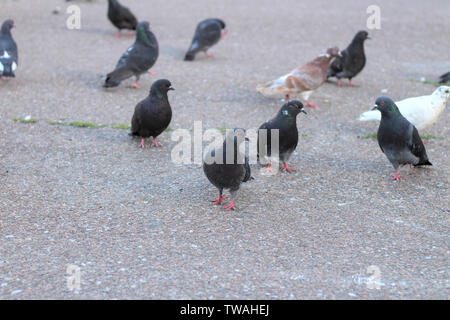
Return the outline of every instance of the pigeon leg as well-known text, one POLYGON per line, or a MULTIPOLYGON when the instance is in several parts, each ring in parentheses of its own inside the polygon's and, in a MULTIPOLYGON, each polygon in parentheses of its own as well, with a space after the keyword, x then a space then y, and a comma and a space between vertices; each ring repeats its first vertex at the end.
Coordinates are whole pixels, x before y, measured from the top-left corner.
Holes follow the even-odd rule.
POLYGON ((153 139, 152 147, 162 147, 162 145, 157 142, 156 138, 153 139))
POLYGON ((289 167, 288 168, 287 162, 284 162, 284 165, 282 170, 290 173, 294 172, 296 170, 294 170, 289 167))
POLYGON ((397 181, 402 180, 404 179, 400 177, 399 174, 398 170, 397 170, 394 177, 390 179, 392 180, 396 180, 397 181))
POLYGON ((229 211, 230 210, 234 210, 234 200, 231 200, 231 201, 229 205, 224 207, 225 209, 225 210, 229 211))
POLYGON ((206 52, 204 53, 206 58, 211 58, 215 56, 213 54, 209 54, 206 52))
POLYGON ((222 197, 223 190, 221 190, 219 191, 219 195, 218 199, 217 199, 211 202, 215 205, 222 204, 224 199, 223 195, 222 197))
POLYGON ((351 81, 353 80, 349 79, 349 85, 351 86, 355 86, 355 84, 351 81))
POLYGON ((229 211, 230 210, 234 210, 234 199, 236 195, 236 191, 230 190, 231 196, 231 201, 229 205, 224 207, 225 209, 225 210, 229 211))
POLYGON ((427 139, 423 139, 422 137, 422 143, 424 144, 428 143, 428 140, 427 139))
POLYGON ((227 30, 223 30, 221 33, 221 38, 223 39, 228 32, 227 30))
POLYGON ((153 75, 157 75, 157 72, 153 72, 149 71, 148 74, 148 75, 153 76, 153 75))
POLYGON ((133 37, 134 36, 132 32, 133 31, 128 31, 127 36, 129 37, 133 37))
POLYGON ((342 87, 342 81, 340 80, 338 80, 338 86, 341 87, 342 87))
POLYGON ((114 37, 119 38, 121 37, 121 34, 120 29, 117 34, 114 35, 114 37))
POLYGON ((270 162, 266 168, 261 170, 263 172, 272 172, 273 170, 271 166, 271 164, 270 162))
POLYGON ((313 104, 308 101, 307 100, 305 105, 310 107, 312 108, 316 108, 319 107, 315 104, 313 104))
POLYGON ((145 138, 143 138, 142 137, 141 142, 139 146, 140 148, 144 148, 146 146, 145 143, 145 138))
POLYGON ((139 89, 140 87, 137 82, 137 81, 132 84, 131 85, 132 89, 133 88, 139 89))

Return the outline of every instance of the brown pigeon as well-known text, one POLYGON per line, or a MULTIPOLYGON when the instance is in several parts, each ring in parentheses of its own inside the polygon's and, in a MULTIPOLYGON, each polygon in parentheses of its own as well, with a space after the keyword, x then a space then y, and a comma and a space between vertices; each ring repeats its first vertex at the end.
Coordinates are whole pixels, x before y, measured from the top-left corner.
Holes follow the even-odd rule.
POLYGON ((262 85, 257 86, 257 91, 266 96, 285 96, 287 102, 289 99, 290 95, 300 94, 306 102, 305 105, 315 108, 317 105, 310 103, 308 99, 312 92, 319 87, 325 82, 327 73, 328 66, 332 58, 342 55, 337 47, 327 48, 326 53, 318 56, 318 57, 304 65, 293 70, 289 73, 280 77, 275 80, 262 85))

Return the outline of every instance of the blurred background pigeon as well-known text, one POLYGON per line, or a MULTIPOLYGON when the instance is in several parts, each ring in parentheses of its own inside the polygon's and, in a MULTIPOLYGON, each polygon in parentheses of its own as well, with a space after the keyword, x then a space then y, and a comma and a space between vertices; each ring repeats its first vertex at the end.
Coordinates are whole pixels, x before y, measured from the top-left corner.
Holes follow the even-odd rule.
POLYGON ((8 18, 2 25, 0 33, 0 76, 6 79, 8 78, 15 77, 15 71, 18 65, 18 51, 17 46, 11 34, 11 30, 14 26, 14 21, 8 18))
POLYGON ((197 53, 203 51, 206 57, 212 57, 213 55, 207 53, 207 50, 214 45, 219 42, 219 40, 225 36, 227 32, 225 29, 226 25, 222 20, 218 19, 206 19, 198 24, 191 44, 185 56, 184 61, 190 61, 194 60, 197 53))
POLYGON ((222 204, 224 199, 223 194, 223 189, 229 189, 231 194, 231 201, 229 205, 224 208, 227 210, 234 210, 234 201, 241 184, 251 179, 251 175, 248 156, 242 149, 246 150, 248 148, 240 148, 241 143, 247 143, 245 136, 245 130, 240 128, 235 128, 227 134, 221 147, 211 149, 206 153, 203 164, 203 169, 205 174, 208 179, 219 191, 219 196, 217 200, 213 201, 214 204, 222 204), (232 154, 229 153, 231 149, 232 154))
POLYGON ((400 165, 404 165, 408 164, 416 166, 425 165, 432 165, 429 161, 424 145, 415 126, 408 121, 405 117, 403 117, 395 103, 388 97, 379 97, 376 101, 376 105, 373 109, 381 112, 381 119, 377 135, 378 142, 381 149, 393 166, 396 171, 395 175, 391 180, 400 180, 398 169, 400 165))
MULTIPOLYGON (((446 86, 441 86, 434 91, 431 95, 408 98, 395 103, 397 106, 401 114, 419 130, 425 129, 435 123, 444 110, 450 95, 450 87, 446 86)), ((364 121, 381 120, 381 114, 376 110, 371 110, 361 114, 359 120, 364 121)))
POLYGON ((297 146, 298 142, 298 131, 296 122, 297 116, 300 112, 306 113, 303 109, 303 105, 300 101, 294 100, 283 105, 275 117, 261 125, 258 131, 258 142, 257 146, 259 162, 263 158, 269 161, 268 166, 264 171, 272 171, 271 162, 273 158, 273 153, 271 141, 271 130, 278 129, 279 131, 279 143, 278 141, 279 148, 278 153, 279 157, 279 161, 283 162, 283 171, 289 172, 293 171, 287 164, 287 162, 297 146), (266 134, 266 138, 261 136, 266 134))
POLYGON ((448 72, 440 76, 439 81, 439 83, 450 83, 450 72, 448 72))
POLYGON ((160 146, 156 139, 169 125, 172 117, 172 110, 168 100, 168 91, 173 90, 170 81, 162 79, 154 82, 150 90, 149 96, 137 104, 131 122, 131 135, 142 137, 140 147, 145 147, 145 138, 153 137, 153 142, 152 146, 156 147, 160 146))
POLYGON ((141 75, 149 70, 157 60, 159 52, 159 48, 157 40, 154 34, 150 31, 148 22, 145 21, 138 24, 135 43, 122 55, 117 64, 114 71, 108 74, 103 87, 116 87, 124 80, 133 76, 135 76, 136 80, 132 85, 132 87, 139 88, 138 82, 141 75))
POLYGON ((265 84, 257 86, 257 91, 266 96, 285 96, 286 101, 289 101, 291 95, 300 94, 306 102, 306 106, 317 107, 315 104, 311 104, 308 100, 313 91, 319 87, 325 82, 329 63, 333 57, 340 57, 341 53, 337 47, 335 47, 326 49, 326 53, 319 55, 318 57, 304 65, 293 70, 289 73, 265 84))
POLYGON ((116 0, 108 0, 108 12, 107 14, 108 18, 115 27, 118 28, 118 32, 115 37, 121 37, 121 29, 132 30, 136 30, 138 23, 137 19, 131 11, 126 7, 122 5, 116 0))
POLYGON ((328 69, 327 78, 334 77, 338 78, 338 85, 342 87, 342 83, 340 79, 345 78, 349 78, 349 85, 353 86, 352 78, 362 71, 365 65, 366 61, 364 50, 364 41, 370 38, 367 31, 359 31, 354 37, 351 43, 345 50, 341 51, 343 57, 337 57, 333 60, 328 69))

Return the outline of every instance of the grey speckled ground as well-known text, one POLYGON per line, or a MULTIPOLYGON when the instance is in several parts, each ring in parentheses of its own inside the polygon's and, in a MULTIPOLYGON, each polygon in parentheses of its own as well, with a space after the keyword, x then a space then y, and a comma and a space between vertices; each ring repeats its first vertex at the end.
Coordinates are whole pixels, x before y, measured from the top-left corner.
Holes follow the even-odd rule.
MULTIPOLYGON (((358 138, 376 131, 377 123, 361 123, 356 120, 361 112, 371 107, 383 88, 394 100, 431 93, 435 86, 409 81, 422 77, 431 80, 450 69, 448 36, 450 1, 380 1, 383 29, 371 32, 373 40, 366 42, 367 68, 354 80, 358 87, 340 87, 328 82, 310 98, 320 107, 299 118, 300 144, 291 162, 297 173, 267 178, 255 173, 256 180, 243 186, 238 196, 236 212, 226 212, 208 202, 217 195, 198 165, 178 166, 170 162, 171 131, 160 136, 164 148, 140 150, 124 129, 87 129, 49 125, 46 120, 84 120, 100 124, 129 123, 136 102, 145 97, 154 77, 143 77, 139 91, 122 86, 106 93, 101 87, 102 79, 133 40, 112 38, 115 31, 105 17, 106 1, 76 2, 82 9, 82 29, 74 32, 65 28, 65 1, 43 0, 31 8, 28 0, 0 0, 0 19, 14 18, 17 26, 13 32, 20 49, 20 63, 16 80, 0 83, 0 298, 7 299, 213 298, 314 299, 449 298, 449 164, 448 107, 436 125, 423 132, 437 136, 426 147, 434 167, 425 169, 401 169, 405 180, 397 184, 389 181, 394 171, 374 140, 358 138), (71 292, 66 286, 68 264, 80 266, 82 288, 71 292), (367 288, 367 268, 373 264, 380 269, 380 290, 367 288), (33 124, 16 123, 10 119, 30 115, 40 122, 33 124), (64 12, 53 16, 51 11, 59 4, 64 12)), ((188 2, 122 0, 142 19, 148 19, 161 45, 161 54, 153 70, 171 81, 176 90, 169 95, 175 114, 170 128, 192 128, 194 120, 203 120, 203 127, 256 127, 277 112, 281 101, 261 97, 253 88, 313 58, 329 45, 346 46, 356 31, 365 28, 367 6, 374 1, 281 1, 194 1, 188 2), (229 36, 211 51, 216 57, 188 63, 181 61, 198 20, 219 15, 228 23, 229 36)))

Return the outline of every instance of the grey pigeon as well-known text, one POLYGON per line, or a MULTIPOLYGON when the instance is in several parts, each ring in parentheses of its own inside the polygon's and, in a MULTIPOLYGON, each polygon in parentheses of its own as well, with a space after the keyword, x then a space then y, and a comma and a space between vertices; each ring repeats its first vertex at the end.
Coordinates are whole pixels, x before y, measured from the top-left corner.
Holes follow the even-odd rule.
POLYGON ((426 151, 417 129, 402 115, 394 102, 388 97, 381 96, 376 101, 376 106, 372 109, 381 111, 381 119, 377 135, 378 142, 381 149, 392 164, 396 172, 392 180, 400 180, 398 169, 400 165, 404 165, 408 164, 416 166, 425 165, 432 165, 429 161, 426 151))
POLYGON ((240 147, 241 143, 247 144, 248 139, 245 136, 245 130, 240 128, 236 128, 227 133, 221 148, 214 148, 207 153, 204 159, 203 166, 204 173, 208 179, 219 191, 219 196, 217 200, 213 201, 214 204, 222 204, 223 200, 223 189, 229 189, 231 194, 231 201, 229 205, 224 207, 227 210, 234 210, 234 201, 237 193, 242 183, 252 179, 250 170, 247 145, 244 152, 240 147))
MULTIPOLYGON (((279 149, 278 151, 279 159, 283 164, 283 171, 292 172, 292 169, 286 163, 296 148, 298 143, 298 131, 296 122, 297 116, 300 112, 306 113, 301 102, 297 100, 293 100, 283 105, 275 117, 261 125, 258 132, 258 145, 257 143, 259 161, 261 162, 261 158, 268 158, 272 157, 275 150, 272 150, 271 137, 272 130, 277 129, 279 130, 279 149), (265 139, 262 137, 263 133, 267 138, 265 139)), ((268 166, 265 171, 272 171, 270 160, 268 166)))
POLYGON ((129 9, 118 2, 118 0, 108 0, 109 5, 108 7, 108 11, 107 15, 112 24, 119 30, 116 36, 119 37, 121 36, 121 30, 123 29, 132 30, 136 30, 138 23, 137 19, 129 9))
POLYGON ((439 83, 443 83, 442 84, 446 83, 450 83, 450 72, 448 72, 440 76, 439 81, 439 83))
POLYGON ((193 61, 197 53, 203 51, 207 57, 211 57, 213 55, 207 54, 207 50, 214 45, 219 42, 219 40, 225 36, 226 32, 225 28, 225 24, 222 20, 218 19, 206 19, 198 24, 191 44, 185 56, 184 61, 193 61))
POLYGON ((338 80, 338 85, 342 86, 341 78, 349 78, 349 85, 353 86, 352 78, 361 72, 365 65, 366 61, 364 50, 364 41, 370 38, 367 31, 359 31, 354 37, 351 43, 345 50, 341 51, 342 57, 336 57, 331 63, 328 69, 327 75, 327 79, 331 77, 336 77, 338 80))
POLYGON ((153 137, 153 142, 152 146, 160 146, 156 139, 169 125, 172 117, 172 111, 168 99, 168 90, 175 90, 171 86, 171 82, 165 79, 161 79, 154 82, 150 90, 149 96, 137 104, 131 122, 131 131, 130 135, 138 136, 142 137, 140 147, 145 147, 145 138, 153 137))
POLYGON ((9 19, 2 24, 0 35, 0 77, 10 78, 15 76, 15 71, 18 65, 18 51, 17 46, 11 34, 11 29, 13 28, 14 24, 13 20, 9 19))
POLYGON ((124 80, 133 76, 136 76, 136 81, 131 85, 136 88, 139 88, 138 82, 141 75, 147 72, 154 64, 158 58, 159 50, 157 39, 154 34, 150 31, 148 22, 144 21, 138 24, 136 35, 136 40, 132 46, 128 48, 126 52, 122 55, 117 64, 114 71, 108 74, 103 87, 116 87, 124 80))

